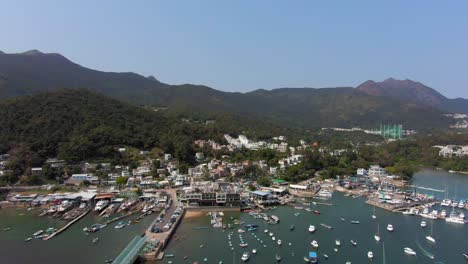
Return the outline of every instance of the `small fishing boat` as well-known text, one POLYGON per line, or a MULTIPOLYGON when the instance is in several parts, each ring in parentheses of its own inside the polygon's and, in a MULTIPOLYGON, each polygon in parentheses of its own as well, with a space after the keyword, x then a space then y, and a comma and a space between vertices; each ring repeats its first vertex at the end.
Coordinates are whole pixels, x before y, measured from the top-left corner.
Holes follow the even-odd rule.
POLYGON ((23 241, 28 242, 32 240, 32 238, 30 237, 27 238, 23 241))
POLYGON ((336 241, 335 239, 335 244, 338 246, 342 245, 341 244, 341 242, 338 238, 336 241))
POLYGON ((425 226, 426 228, 427 224, 425 221, 421 221, 420 226, 424 228, 425 226))
POLYGON ((241 258, 242 261, 245 262, 249 260, 250 256, 248 252, 244 252, 241 258))
POLYGON ((295 227, 294 225, 290 225, 290 231, 292 231, 296 228, 295 227))
POLYGON ((357 242, 353 240, 350 241, 353 246, 357 246, 357 242))
POLYGON ((275 257, 276 261, 280 262, 282 259, 282 257, 278 254, 276 254, 275 257))
POLYGON ((387 230, 390 232, 393 232, 394 230, 394 228, 392 224, 388 224, 387 226, 387 230))
POLYGON ((319 245, 317 241, 315 240, 314 239, 311 243, 311 244, 314 248, 318 248, 319 245))
POLYGON ((360 224, 360 222, 356 220, 354 220, 349 222, 352 224, 360 224))
POLYGON ((246 243, 242 243, 238 245, 243 248, 244 248, 248 246, 248 244, 246 243))
POLYGON ((37 231, 32 235, 35 237, 39 236, 40 235, 44 232, 43 230, 39 230, 37 231))
POLYGON ((412 249, 408 247, 405 247, 404 250, 405 254, 412 256, 415 256, 416 254, 416 252, 412 249))
POLYGON ((316 230, 315 226, 314 225, 310 225, 308 229, 308 230, 310 233, 314 233, 316 230))
POLYGON ((309 258, 308 256, 309 262, 307 263, 314 263, 312 264, 318 263, 318 256, 316 252, 311 251, 310 253, 309 251, 309 258))
POLYGON ((374 257, 372 250, 371 252, 370 250, 367 254, 368 258, 372 260, 374 257))

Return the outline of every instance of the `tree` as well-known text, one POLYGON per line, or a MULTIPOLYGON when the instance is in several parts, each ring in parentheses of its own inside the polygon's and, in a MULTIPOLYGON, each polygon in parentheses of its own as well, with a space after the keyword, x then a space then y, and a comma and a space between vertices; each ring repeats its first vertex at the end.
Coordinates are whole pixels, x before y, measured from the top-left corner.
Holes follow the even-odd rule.
POLYGON ((128 180, 128 178, 126 177, 118 177, 116 180, 116 185, 120 188, 125 185, 126 185, 126 184, 128 180))

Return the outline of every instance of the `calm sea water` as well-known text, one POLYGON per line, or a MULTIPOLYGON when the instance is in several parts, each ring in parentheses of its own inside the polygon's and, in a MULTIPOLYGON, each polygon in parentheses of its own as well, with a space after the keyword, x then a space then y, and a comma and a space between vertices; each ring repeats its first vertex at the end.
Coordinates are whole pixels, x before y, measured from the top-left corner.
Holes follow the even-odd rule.
MULTIPOLYGON (((376 243, 373 237, 379 224, 382 240, 385 244, 386 263, 467 263, 460 254, 468 250, 468 225, 449 224, 444 221, 434 221, 433 228, 437 244, 431 244, 424 238, 430 231, 430 223, 425 230, 420 227, 421 218, 389 212, 376 208, 377 220, 372 220, 371 216, 373 208, 364 203, 364 199, 347 197, 335 192, 334 196, 329 202, 334 206, 318 205, 309 205, 313 209, 319 210, 322 214, 318 215, 302 210, 297 210, 289 206, 280 207, 267 213, 280 216, 281 222, 276 225, 266 224, 263 220, 255 219, 247 214, 233 213, 225 213, 224 221, 228 224, 231 216, 248 223, 254 223, 260 226, 259 231, 243 233, 242 237, 249 245, 245 250, 239 247, 240 240, 236 228, 224 230, 210 227, 208 216, 184 220, 165 252, 175 254, 175 258, 162 260, 162 263, 192 263, 197 260, 201 263, 241 263, 241 256, 244 251, 256 248, 258 253, 252 256, 249 263, 275 263, 275 254, 279 254, 283 259, 282 263, 304 263, 303 258, 312 248, 310 244, 311 240, 317 240, 319 244, 318 252, 320 257, 324 254, 328 254, 329 260, 321 259, 321 263, 344 263, 349 260, 353 263, 370 263, 366 256, 369 250, 373 251, 375 257, 373 263, 382 263, 382 243, 376 243), (267 234, 263 233, 264 228, 274 232, 275 236, 283 242, 280 248, 267 234), (403 247, 410 247, 418 253, 416 257, 406 256, 403 252, 403 247), (340 239, 342 244, 338 252, 334 252, 335 239, 340 239), (317 231, 311 235, 307 230, 310 224, 316 225, 317 231), (396 229, 392 234, 386 231, 387 224, 393 224, 396 229), (234 250, 228 245, 228 234, 233 231, 232 242, 234 250), (350 225, 349 220, 360 220, 360 225, 350 225), (356 248, 350 244, 351 238, 359 243, 356 248), (424 252, 435 255, 434 261, 428 258, 424 252), (326 229, 321 223, 333 226, 332 230, 326 229), (291 223, 297 228, 293 231, 288 230, 291 223), (209 229, 196 229, 201 226, 209 229), (294 216, 298 211, 300 216, 294 216)), ((64 222, 46 217, 37 217, 37 212, 11 209, 0 209, 0 263, 104 263, 105 259, 115 258, 134 236, 141 234, 153 219, 154 215, 143 219, 140 223, 118 230, 114 229, 113 225, 86 237, 81 228, 105 220, 91 213, 62 234, 48 241, 38 241, 24 242, 23 240, 39 229, 62 226, 64 222), (101 240, 94 245, 91 240, 97 236, 101 240), (12 227, 11 231, 1 231, 6 227, 12 227)), ((468 175, 449 174, 445 172, 424 170, 414 176, 414 184, 428 188, 453 190, 454 197, 456 186, 458 198, 468 198, 468 175)), ((436 191, 428 191, 427 193, 438 195, 436 191)), ((441 193, 442 198, 446 195, 441 193)))

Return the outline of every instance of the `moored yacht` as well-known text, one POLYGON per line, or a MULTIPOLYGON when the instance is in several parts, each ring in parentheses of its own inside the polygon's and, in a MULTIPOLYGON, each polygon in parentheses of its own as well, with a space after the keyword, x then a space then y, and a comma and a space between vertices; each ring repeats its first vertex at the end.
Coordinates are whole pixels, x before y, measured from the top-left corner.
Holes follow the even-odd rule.
POLYGON ((314 225, 310 225, 308 229, 308 230, 310 233, 314 233, 316 230, 315 226, 314 225))
POLYGON ((421 221, 420 226, 424 228, 425 226, 426 228, 427 224, 425 221, 421 221))
POLYGON ((404 250, 405 254, 413 256, 417 255, 416 254, 416 252, 412 249, 408 247, 405 247, 404 250))
POLYGON ((109 203, 109 201, 107 200, 102 200, 98 201, 96 205, 94 210, 97 212, 99 212, 103 210, 109 203))
POLYGON ((311 244, 314 248, 318 248, 318 246, 319 246, 317 241, 315 240, 314 239, 311 243, 311 244))
POLYGON ((245 262, 249 260, 250 256, 248 252, 244 252, 241 258, 242 261, 245 262))
POLYGON ((387 230, 390 232, 393 232, 394 230, 394 228, 392 224, 388 224, 387 226, 387 230))
POLYGON ((336 245, 339 246, 341 245, 341 241, 338 239, 336 239, 335 242, 336 245))
POLYGON ((367 254, 368 258, 372 260, 374 257, 372 250, 371 252, 370 250, 367 254))
POLYGON ((451 200, 449 199, 445 199, 441 202, 441 206, 450 206, 451 204, 451 200))

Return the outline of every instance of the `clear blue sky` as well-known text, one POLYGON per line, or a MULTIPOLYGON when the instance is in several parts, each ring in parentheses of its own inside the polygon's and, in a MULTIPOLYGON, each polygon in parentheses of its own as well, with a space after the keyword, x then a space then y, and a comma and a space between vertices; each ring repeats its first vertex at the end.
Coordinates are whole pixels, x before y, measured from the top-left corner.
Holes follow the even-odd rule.
POLYGON ((1 0, 0 5, 0 50, 8 53, 36 49, 46 52, 57 52, 84 66, 105 71, 131 71, 145 75, 153 75, 160 80, 172 84, 189 83, 204 84, 220 90, 235 91, 248 91, 260 88, 355 86, 368 79, 381 80, 391 77, 417 80, 437 89, 449 97, 468 97, 468 1, 413 0, 369 1, 350 0, 336 1, 219 1, 174 1, 93 1, 1 0))

